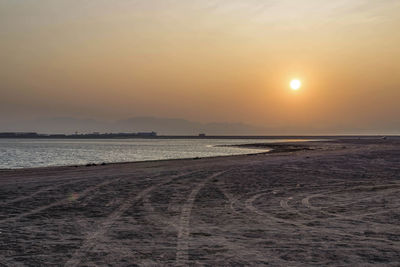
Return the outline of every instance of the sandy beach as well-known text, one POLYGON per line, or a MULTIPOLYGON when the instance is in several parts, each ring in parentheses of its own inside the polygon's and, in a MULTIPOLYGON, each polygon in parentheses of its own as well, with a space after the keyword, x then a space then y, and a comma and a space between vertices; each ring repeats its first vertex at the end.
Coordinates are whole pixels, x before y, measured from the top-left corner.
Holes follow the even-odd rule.
POLYGON ((212 158, 158 161, 90 166, 77 166, 11 170, 0 170, 0 266, 232 266, 255 265, 290 266, 313 266, 336 265, 341 266, 400 265, 400 138, 377 139, 348 139, 287 145, 273 145, 273 153, 212 158))

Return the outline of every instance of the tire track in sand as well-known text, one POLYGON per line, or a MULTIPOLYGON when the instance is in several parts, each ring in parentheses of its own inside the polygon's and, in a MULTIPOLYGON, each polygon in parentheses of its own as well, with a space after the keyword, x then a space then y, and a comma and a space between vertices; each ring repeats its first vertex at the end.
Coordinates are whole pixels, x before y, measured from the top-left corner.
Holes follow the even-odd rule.
POLYGON ((126 198, 124 202, 101 223, 97 231, 91 233, 87 235, 81 247, 76 251, 74 253, 70 259, 65 263, 64 267, 71 267, 80 266, 80 264, 85 257, 87 253, 93 249, 97 245, 98 245, 108 230, 121 215, 129 209, 133 205, 143 198, 148 194, 154 189, 170 182, 174 179, 182 177, 194 173, 190 172, 176 175, 162 182, 149 187, 141 191, 137 194, 133 194, 132 191, 130 196, 126 198))
POLYGON ((63 186, 75 184, 82 181, 84 179, 78 179, 72 181, 44 187, 30 194, 25 196, 19 197, 1 202, 0 201, 0 206, 4 206, 10 204, 11 204, 28 199, 29 199, 41 193, 54 190, 59 188, 63 186))
POLYGON ((261 193, 255 195, 246 201, 246 208, 256 214, 260 215, 263 219, 259 220, 265 222, 265 223, 273 221, 284 224, 295 226, 298 230, 303 231, 307 229, 311 231, 317 231, 318 234, 323 232, 327 234, 333 234, 347 238, 348 237, 355 238, 360 241, 363 237, 366 240, 372 240, 382 242, 384 242, 386 246, 395 247, 397 246, 392 241, 381 238, 376 238, 372 237, 362 236, 352 233, 347 233, 343 231, 329 228, 321 228, 317 230, 317 227, 307 225, 305 221, 298 221, 278 218, 266 212, 260 210, 253 206, 253 202, 258 198, 267 193, 261 193), (264 218, 268 220, 269 221, 265 221, 264 218))
POLYGON ((151 203, 149 198, 151 192, 148 192, 150 193, 143 197, 143 206, 147 213, 146 218, 150 223, 155 223, 159 225, 168 225, 174 228, 175 229, 177 229, 177 225, 170 219, 159 214, 154 214, 156 213, 155 209, 151 203))
POLYGON ((198 184, 191 192, 188 198, 182 208, 178 229, 177 251, 176 256, 176 266, 188 266, 188 249, 189 245, 190 225, 189 227, 191 213, 193 206, 195 200, 198 193, 204 186, 207 182, 216 177, 226 172, 227 171, 221 171, 211 175, 198 184))
MULTIPOLYGON (((327 194, 331 194, 344 191, 340 190, 336 190, 334 191, 329 191, 324 193, 320 193, 307 196, 301 200, 302 204, 309 209, 331 217, 326 219, 328 220, 335 219, 339 219, 348 220, 361 223, 378 226, 386 225, 393 229, 400 229, 400 227, 396 225, 379 222, 370 221, 361 219, 364 218, 362 217, 380 214, 388 212, 389 210, 385 209, 382 211, 373 212, 361 214, 345 215, 330 212, 322 210, 330 206, 319 207, 313 206, 309 201, 314 198, 326 196, 327 194)), ((383 197, 380 195, 376 196, 371 196, 357 199, 359 201, 350 201, 349 203, 341 204, 332 203, 332 206, 335 205, 335 207, 343 207, 360 202, 362 200, 372 200, 378 197, 383 197)), ((386 192, 386 194, 391 193, 397 193, 398 189, 393 189, 386 192)), ((398 184, 392 187, 397 188, 398 184)), ((352 188, 345 191, 352 191, 352 188)), ((374 186, 370 188, 375 188, 374 186)))
MULTIPOLYGON (((61 205, 66 204, 70 201, 67 197, 63 199, 55 202, 51 204, 42 206, 34 209, 27 212, 22 213, 13 217, 5 218, 7 219, 0 220, 0 223, 3 223, 16 221, 27 216, 28 216, 39 213, 47 209, 57 206, 61 205)), ((113 182, 118 179, 111 179, 113 180, 108 180, 98 184, 94 186, 92 186, 82 191, 77 193, 77 197, 76 200, 78 200, 89 194, 91 192, 101 187, 109 184, 113 182)))

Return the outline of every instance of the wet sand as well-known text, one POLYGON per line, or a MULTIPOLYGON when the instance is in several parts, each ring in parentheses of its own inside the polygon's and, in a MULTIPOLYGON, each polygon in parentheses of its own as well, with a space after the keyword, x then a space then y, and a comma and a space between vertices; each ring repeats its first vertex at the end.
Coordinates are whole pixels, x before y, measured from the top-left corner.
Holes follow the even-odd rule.
POLYGON ((0 170, 0 266, 180 266, 195 265, 234 266, 249 265, 300 266, 346 265, 365 266, 375 265, 400 266, 400 139, 348 140, 273 146, 273 153, 200 159, 175 160, 73 167, 60 167, 14 170, 0 170))

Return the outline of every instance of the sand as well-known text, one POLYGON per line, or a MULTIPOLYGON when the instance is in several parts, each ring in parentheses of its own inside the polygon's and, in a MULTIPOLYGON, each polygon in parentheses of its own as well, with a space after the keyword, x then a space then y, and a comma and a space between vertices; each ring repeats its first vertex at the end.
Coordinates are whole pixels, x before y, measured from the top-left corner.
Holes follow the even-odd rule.
POLYGON ((336 265, 370 266, 375 265, 400 266, 400 139, 390 139, 348 140, 308 143, 301 146, 274 146, 274 153, 202 159, 174 160, 95 166, 59 167, 0 171, 0 266, 154 266, 233 265, 312 266, 336 265))

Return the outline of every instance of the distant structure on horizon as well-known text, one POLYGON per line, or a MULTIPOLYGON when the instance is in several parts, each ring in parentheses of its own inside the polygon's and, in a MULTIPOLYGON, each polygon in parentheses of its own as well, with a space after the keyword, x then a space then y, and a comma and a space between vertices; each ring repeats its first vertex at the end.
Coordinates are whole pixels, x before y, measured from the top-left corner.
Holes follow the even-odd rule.
POLYGON ((134 138, 147 137, 145 138, 152 137, 157 137, 157 132, 151 131, 153 132, 124 133, 102 133, 96 132, 84 134, 79 134, 77 133, 69 135, 70 134, 41 134, 34 132, 0 132, 0 138, 134 138))
POLYGON ((202 137, 206 137, 206 134, 205 133, 201 133, 197 136, 202 137))
POLYGON ((153 131, 151 132, 141 132, 137 133, 137 136, 149 137, 153 137, 157 136, 157 133, 153 131))

